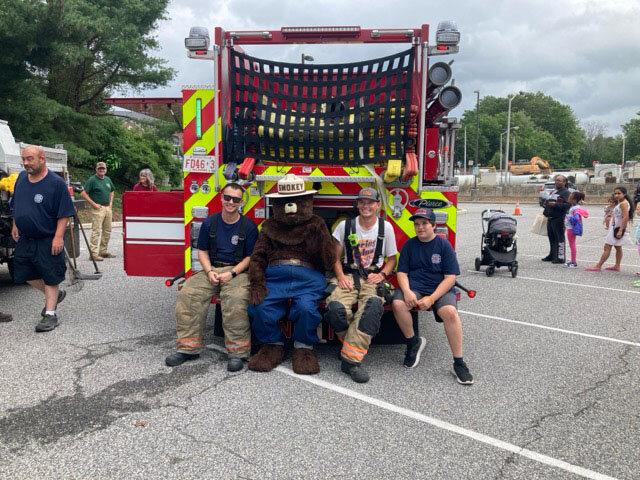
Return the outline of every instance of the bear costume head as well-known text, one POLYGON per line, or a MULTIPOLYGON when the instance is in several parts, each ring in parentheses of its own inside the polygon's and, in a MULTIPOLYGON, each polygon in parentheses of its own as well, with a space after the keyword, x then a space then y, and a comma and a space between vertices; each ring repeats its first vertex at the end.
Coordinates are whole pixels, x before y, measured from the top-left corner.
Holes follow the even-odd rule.
POLYGON ((278 182, 278 192, 266 196, 273 199, 273 217, 275 221, 283 225, 289 225, 291 226, 304 224, 312 218, 313 214, 313 194, 317 192, 316 190, 305 190, 304 181, 295 175, 291 174, 287 174, 283 179, 278 182))

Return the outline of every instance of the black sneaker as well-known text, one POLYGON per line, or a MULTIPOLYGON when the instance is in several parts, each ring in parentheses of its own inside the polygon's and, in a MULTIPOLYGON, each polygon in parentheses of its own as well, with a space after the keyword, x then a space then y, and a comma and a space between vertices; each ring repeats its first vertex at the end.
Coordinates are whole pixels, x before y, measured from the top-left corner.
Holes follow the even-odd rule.
POLYGON ((234 357, 228 359, 227 368, 228 372, 237 372, 242 370, 244 366, 244 362, 242 358, 234 357))
POLYGON ((187 361, 195 360, 195 359, 199 358, 200 354, 186 354, 181 352, 177 352, 166 357, 165 362, 167 366, 173 367, 178 366, 182 364, 187 361))
POLYGON ((470 373, 466 364, 463 360, 462 362, 453 364, 453 373, 459 383, 463 385, 472 385, 474 382, 473 377, 470 373))
MULTIPOLYGON (((66 296, 66 291, 62 289, 60 289, 58 295, 56 306, 63 301, 66 296)), ((41 312, 41 316, 45 316, 46 311, 46 307, 44 307, 41 312)))
POLYGON ((550 262, 553 264, 563 264, 565 263, 564 260, 560 259, 555 259, 550 262))
POLYGON ((548 256, 545 257, 541 259, 544 262, 550 262, 554 259, 552 257, 548 256))
POLYGON ((341 368, 342 372, 349 374, 352 380, 358 383, 365 383, 369 381, 370 377, 369 375, 360 364, 352 363, 342 359, 341 368))
POLYGON ((46 314, 42 316, 42 317, 39 323, 36 325, 35 330, 37 332, 47 332, 52 330, 58 326, 58 319, 56 314, 50 315, 52 314, 46 314))
POLYGON ((404 362, 404 368, 413 368, 417 366, 420 360, 420 357, 422 352, 426 346, 426 339, 423 337, 418 337, 418 341, 411 345, 407 345, 404 362))

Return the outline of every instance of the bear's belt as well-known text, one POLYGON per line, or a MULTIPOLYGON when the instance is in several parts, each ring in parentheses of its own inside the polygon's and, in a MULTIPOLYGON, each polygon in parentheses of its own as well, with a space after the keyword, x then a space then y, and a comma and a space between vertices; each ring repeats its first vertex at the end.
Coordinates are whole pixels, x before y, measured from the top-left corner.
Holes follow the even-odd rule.
POLYGON ((274 260, 269 262, 269 266, 288 265, 299 266, 306 267, 312 269, 316 269, 311 263, 307 262, 297 259, 282 259, 280 260, 274 260))

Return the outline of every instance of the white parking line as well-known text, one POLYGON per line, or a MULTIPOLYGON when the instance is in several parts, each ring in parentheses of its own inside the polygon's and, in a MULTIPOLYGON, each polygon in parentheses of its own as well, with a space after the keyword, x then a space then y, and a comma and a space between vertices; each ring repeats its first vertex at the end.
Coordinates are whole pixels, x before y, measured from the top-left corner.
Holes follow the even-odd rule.
MULTIPOLYGON (((528 257, 541 258, 540 255, 526 254, 518 254, 518 256, 528 257)), ((640 267, 640 264, 633 264, 621 263, 621 266, 628 266, 637 268, 640 267)), ((595 260, 586 260, 580 259, 581 264, 582 263, 597 263, 597 261, 595 260)), ((610 260, 612 260, 611 257, 610 260)))
MULTIPOLYGON (((613 291, 628 293, 633 294, 640 294, 640 289, 638 290, 619 289, 610 287, 604 287, 593 285, 584 284, 553 280, 522 276, 518 274, 517 279, 527 280, 559 284, 566 285, 576 286, 595 289, 599 289, 613 291)), ((478 272, 474 270, 467 270, 467 272, 475 274, 486 274, 483 272, 478 272)), ((593 272, 595 276, 600 272, 593 272)), ((511 275, 509 272, 508 276, 511 277, 511 275)), ((502 276, 507 277, 507 275, 502 276)))
MULTIPOLYGON (((560 469, 589 479, 600 480, 616 480, 616 478, 572 464, 498 439, 493 437, 440 420, 369 396, 325 381, 313 376, 303 375, 298 375, 288 368, 281 365, 274 370, 300 380, 343 395, 433 426, 512 453, 552 467, 560 469)), ((225 353, 225 349, 217 345, 207 345, 207 347, 225 353)))
POLYGON ((584 337, 591 338, 629 345, 637 347, 640 347, 640 343, 608 337, 596 335, 553 327, 510 319, 467 311, 459 310, 459 313, 495 320, 511 323, 522 325, 530 327, 548 330, 584 337))

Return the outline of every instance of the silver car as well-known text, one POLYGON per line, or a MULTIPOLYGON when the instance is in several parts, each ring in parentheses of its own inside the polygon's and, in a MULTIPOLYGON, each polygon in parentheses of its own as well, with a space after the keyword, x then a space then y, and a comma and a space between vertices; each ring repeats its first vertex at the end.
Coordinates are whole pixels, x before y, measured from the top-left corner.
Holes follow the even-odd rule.
MULTIPOLYGON (((555 188, 555 182, 546 182, 544 186, 540 188, 539 195, 539 205, 544 207, 544 203, 547 199, 549 195, 555 188)), ((567 182, 567 187, 570 193, 577 191, 577 190, 571 182, 567 182)))

